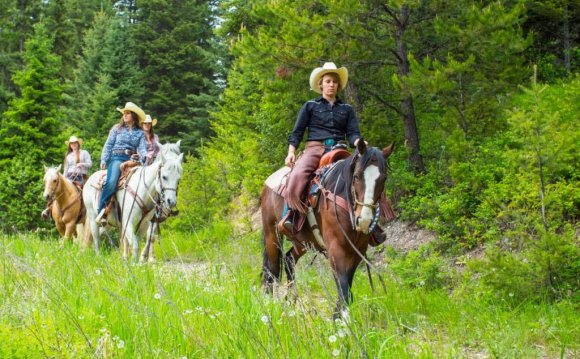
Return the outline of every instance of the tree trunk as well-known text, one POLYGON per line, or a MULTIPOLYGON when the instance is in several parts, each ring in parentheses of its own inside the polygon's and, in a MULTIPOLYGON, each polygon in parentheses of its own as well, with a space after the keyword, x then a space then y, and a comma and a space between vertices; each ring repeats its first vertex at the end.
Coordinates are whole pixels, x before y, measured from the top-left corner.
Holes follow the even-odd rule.
POLYGON ((407 53, 406 46, 403 37, 408 23, 410 12, 408 6, 404 5, 399 10, 399 15, 394 20, 395 29, 396 51, 398 70, 398 74, 399 80, 402 86, 401 101, 401 115, 403 124, 405 139, 405 144, 409 152, 408 157, 408 161, 409 165, 416 174, 424 173, 426 171, 420 151, 419 138, 416 123, 416 119, 414 111, 413 98, 406 85, 405 78, 410 72, 410 68, 407 53))
POLYGON ((570 23, 570 16, 567 2, 564 6, 564 14, 562 28, 563 41, 564 53, 564 64, 568 74, 571 72, 571 46, 570 23))

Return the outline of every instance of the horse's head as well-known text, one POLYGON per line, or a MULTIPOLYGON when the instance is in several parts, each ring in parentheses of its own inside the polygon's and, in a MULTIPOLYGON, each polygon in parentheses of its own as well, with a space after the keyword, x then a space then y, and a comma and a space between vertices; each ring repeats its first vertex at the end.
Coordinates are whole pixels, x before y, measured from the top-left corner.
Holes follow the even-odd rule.
MULTIPOLYGON (((160 163, 158 174, 158 179, 156 182, 156 190, 161 196, 162 205, 167 208, 174 208, 177 203, 177 192, 178 184, 183 172, 182 167, 183 154, 175 154, 172 150, 168 153, 161 150, 158 156, 158 159, 160 163)), ((179 146, 177 143, 177 150, 179 150, 179 146)), ((165 144, 162 149, 167 146, 165 144)))
POLYGON ((48 200, 54 197, 59 183, 59 173, 61 168, 61 164, 57 167, 48 167, 44 166, 45 171, 44 180, 43 178, 44 185, 44 189, 43 196, 44 200, 48 200))
POLYGON ((374 147, 368 147, 362 138, 357 145, 357 152, 352 161, 351 170, 353 176, 351 190, 355 208, 355 226, 357 231, 368 234, 372 223, 379 205, 380 198, 384 190, 384 186, 387 176, 387 169, 386 160, 393 151, 393 143, 382 150, 374 147))

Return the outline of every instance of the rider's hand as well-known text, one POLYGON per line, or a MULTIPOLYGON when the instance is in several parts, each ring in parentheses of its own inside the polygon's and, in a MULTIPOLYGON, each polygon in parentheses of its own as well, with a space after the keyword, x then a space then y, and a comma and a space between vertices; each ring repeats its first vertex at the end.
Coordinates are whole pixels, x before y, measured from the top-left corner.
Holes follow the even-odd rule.
POLYGON ((139 161, 139 156, 138 154, 134 154, 132 155, 131 156, 131 160, 134 161, 139 161))
POLYGON ((106 168, 106 164, 105 163, 101 163, 100 168, 102 169, 100 170, 105 170, 106 168))
POLYGON ((295 161, 295 154, 293 153, 288 153, 288 154, 285 160, 285 165, 289 167, 292 167, 295 161))

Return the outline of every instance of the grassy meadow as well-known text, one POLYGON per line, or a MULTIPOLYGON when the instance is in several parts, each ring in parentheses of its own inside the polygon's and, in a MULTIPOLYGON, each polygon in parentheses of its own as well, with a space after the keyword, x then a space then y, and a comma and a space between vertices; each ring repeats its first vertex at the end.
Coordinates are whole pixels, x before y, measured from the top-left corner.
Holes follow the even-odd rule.
POLYGON ((106 250, 99 256, 72 245, 61 246, 54 238, 35 234, 0 237, 0 358, 333 358, 449 358, 566 358, 579 357, 580 321, 577 308, 569 302, 545 304, 494 302, 472 295, 404 287, 384 263, 374 275, 375 290, 371 290, 365 268, 358 268, 353 287, 355 302, 350 306, 350 321, 332 321, 336 292, 326 260, 309 253, 297 265, 297 300, 289 302, 281 295, 275 299, 262 293, 260 287, 261 237, 259 232, 235 237, 229 225, 222 224, 196 234, 186 235, 165 230, 157 252, 158 263, 142 265, 124 262, 117 249, 106 250), (380 271, 384 286, 377 275, 380 271))

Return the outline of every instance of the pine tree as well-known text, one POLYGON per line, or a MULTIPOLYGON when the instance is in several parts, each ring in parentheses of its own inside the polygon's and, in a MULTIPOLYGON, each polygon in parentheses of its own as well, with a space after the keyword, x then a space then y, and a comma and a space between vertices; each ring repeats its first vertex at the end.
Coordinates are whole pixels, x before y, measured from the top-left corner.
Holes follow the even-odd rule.
POLYGON ((142 73, 142 81, 145 92, 141 105, 146 112, 159 119, 156 130, 162 142, 182 140, 182 149, 186 152, 194 152, 202 139, 209 137, 209 110, 217 98, 218 89, 216 85, 217 61, 213 53, 215 44, 212 40, 212 31, 213 14, 209 3, 190 0, 185 1, 167 0, 153 0, 139 4, 138 21, 132 29, 135 37, 139 63, 142 73))
POLYGON ((61 88, 59 76, 60 58, 52 53, 53 41, 43 23, 39 23, 34 26, 35 32, 33 37, 25 43, 24 68, 15 74, 13 79, 21 95, 11 101, 8 109, 3 115, 3 119, 0 129, 0 174, 6 179, 1 182, 13 184, 3 188, 0 200, 0 225, 5 229, 15 226, 15 229, 34 228, 40 206, 40 191, 43 173, 42 164, 54 163, 62 161, 62 144, 64 139, 59 134, 58 109, 61 99, 61 88), (18 183, 13 183, 15 178, 21 179, 18 183))
POLYGON ((138 67, 131 34, 127 29, 127 21, 122 17, 113 17, 103 12, 96 15, 93 25, 84 37, 83 52, 77 67, 71 93, 68 99, 67 108, 70 112, 71 123, 83 133, 101 142, 101 147, 111 126, 118 121, 118 114, 115 110, 116 106, 121 106, 128 101, 137 102, 143 91, 138 82, 138 67))

